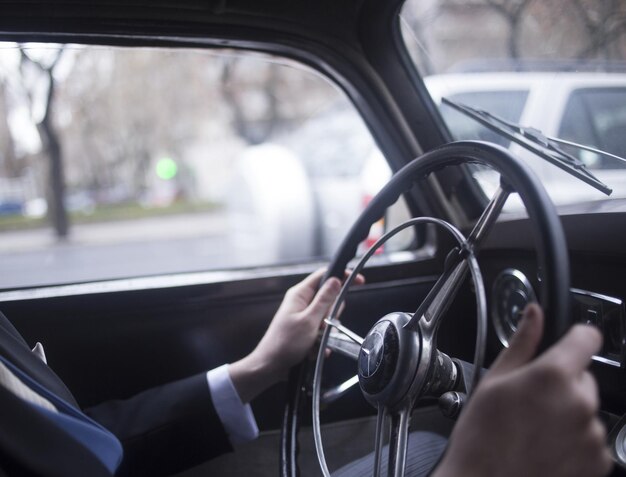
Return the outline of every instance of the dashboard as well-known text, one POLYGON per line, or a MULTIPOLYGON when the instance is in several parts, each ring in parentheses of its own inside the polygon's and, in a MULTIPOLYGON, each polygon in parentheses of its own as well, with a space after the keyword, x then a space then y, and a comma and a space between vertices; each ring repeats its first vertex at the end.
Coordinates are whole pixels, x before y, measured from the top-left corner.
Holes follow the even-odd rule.
MULTIPOLYGON (((603 334, 603 346, 600 352, 593 358, 592 371, 597 378, 602 398, 602 416, 609 432, 609 441, 618 469, 618 475, 626 474, 626 346, 626 319, 624 298, 579 288, 571 288, 571 309, 573 322, 596 326, 603 334)), ((536 273, 532 280, 518 268, 505 268, 493 278, 489 296, 493 334, 490 345, 493 350, 506 346, 515 330, 522 311, 528 302, 537 301, 537 293, 533 281, 540 282, 541 278, 540 273, 536 273)), ((598 280, 597 287, 601 288, 602 280, 598 280)))
MULTIPOLYGON (((601 398, 602 414, 609 432, 609 438, 615 459, 621 472, 626 473, 626 241, 626 201, 618 199, 559 211, 569 249, 572 322, 585 323, 595 326, 601 331, 604 339, 602 350, 593 359, 591 370, 597 380, 601 398)), ((536 301, 540 296, 542 273, 538 265, 531 228, 525 216, 498 222, 480 257, 489 303, 491 320, 488 344, 488 356, 491 360, 506 346, 517 325, 521 312, 528 301, 536 301)))
MULTIPOLYGON (((603 347, 600 353, 593 357, 595 361, 618 368, 622 368, 626 365, 625 354, 625 324, 624 301, 620 298, 610 296, 592 291, 575 288, 571 288, 571 309, 574 322, 582 323, 595 326, 601 331, 604 339, 603 347)), ((537 295, 528 277, 520 270, 513 268, 507 268, 498 274, 494 281, 491 292, 491 314, 493 327, 499 340, 503 346, 508 346, 508 342, 515 331, 523 310, 528 303, 537 301, 537 295)), ((538 275, 536 280, 540 281, 542 277, 538 275)))

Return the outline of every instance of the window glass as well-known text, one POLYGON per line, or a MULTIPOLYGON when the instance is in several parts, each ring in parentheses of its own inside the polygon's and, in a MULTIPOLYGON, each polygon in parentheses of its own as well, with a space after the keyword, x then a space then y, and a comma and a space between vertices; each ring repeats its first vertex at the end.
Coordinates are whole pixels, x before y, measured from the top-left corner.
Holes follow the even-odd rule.
POLYGON ((366 203, 390 177, 390 170, 359 115, 339 89, 316 73, 293 62, 258 54, 205 50, 1 44, 0 49, 0 287, 5 288, 181 272, 290 263, 330 256, 366 203))
MULTIPOLYGON (((572 92, 565 109, 559 135, 563 139, 588 145, 622 157, 626 157, 626 104, 626 88, 612 88, 610 89, 583 89, 572 92)), ((602 156, 593 152, 569 148, 568 152, 578 156, 588 167, 596 169, 607 169, 626 168, 626 163, 602 156)))
MULTIPOLYGON (((447 95, 449 99, 459 103, 490 112, 505 120, 513 122, 519 122, 528 93, 524 91, 497 91, 495 92, 471 92, 447 95)), ((440 107, 441 113, 454 138, 460 140, 478 139, 493 142, 506 147, 510 144, 510 141, 447 105, 443 104, 440 107)))
MULTIPOLYGON (((402 8, 400 22, 405 45, 436 104, 441 105, 441 98, 475 101, 474 105, 504 119, 539 130, 547 137, 560 137, 621 155, 626 155, 623 141, 626 109, 626 32, 617 19, 626 16, 626 2, 615 1, 515 0, 407 0, 402 8), (509 103, 511 110, 501 108, 509 103)), ((441 106, 442 115, 455 138, 490 140, 505 146, 534 169, 557 205, 606 199, 607 196, 521 148, 489 133, 468 118, 460 119, 441 106)), ((610 198, 626 198, 626 180, 623 162, 589 152, 569 149, 602 181, 614 191, 610 198)), ((497 175, 487 181, 483 170, 473 169, 473 173, 488 195, 498 181, 497 175)))

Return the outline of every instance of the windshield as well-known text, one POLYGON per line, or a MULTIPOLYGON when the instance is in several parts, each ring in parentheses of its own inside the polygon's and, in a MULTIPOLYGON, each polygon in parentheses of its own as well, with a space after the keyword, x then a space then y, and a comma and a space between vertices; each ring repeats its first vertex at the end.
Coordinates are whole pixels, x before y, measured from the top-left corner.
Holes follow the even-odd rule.
MULTIPOLYGON (((488 129, 442 102, 443 97, 493 114, 508 121, 541 130, 546 136, 556 137, 600 149, 622 157, 626 155, 626 24, 623 20, 626 10, 626 2, 599 2, 551 0, 545 1, 521 0, 479 0, 468 2, 445 0, 420 1, 408 0, 401 11, 402 34, 407 48, 454 139, 474 139, 492 141, 506 147, 533 167, 556 204, 570 204, 606 199, 607 196, 488 129)), ((587 151, 564 147, 567 152, 577 157, 597 177, 613 190, 611 198, 626 198, 626 163, 587 151)), ((472 172, 488 196, 498 183, 497 175, 476 167, 472 172)), ((520 205, 509 200, 508 211, 520 205)))

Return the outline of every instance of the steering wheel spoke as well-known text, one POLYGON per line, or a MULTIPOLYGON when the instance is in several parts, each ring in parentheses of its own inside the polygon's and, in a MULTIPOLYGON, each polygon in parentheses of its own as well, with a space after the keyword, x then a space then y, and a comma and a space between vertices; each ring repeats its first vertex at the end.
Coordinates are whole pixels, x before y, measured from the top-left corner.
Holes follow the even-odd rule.
POLYGON ((469 253, 477 251, 499 216, 511 192, 511 188, 507 184, 502 183, 484 210, 461 249, 455 248, 447 257, 444 271, 427 296, 420 305, 413 317, 406 326, 409 330, 417 331, 418 327, 427 332, 435 334, 440 319, 445 313, 467 275, 468 267, 465 259, 469 253))
POLYGON ((321 400, 321 404, 325 406, 335 401, 347 393, 349 389, 350 389, 359 382, 358 375, 356 375, 345 381, 339 385, 332 388, 326 390, 322 393, 321 400))
POLYGON ((468 246, 473 250, 478 250, 484 239, 489 233, 495 223, 512 191, 508 184, 502 182, 479 218, 471 232, 467 240, 468 246))
POLYGON ((410 420, 412 405, 409 403, 398 410, 390 411, 386 406, 380 405, 378 408, 375 443, 373 476, 378 477, 381 475, 381 466, 387 465, 387 476, 402 477, 405 471, 408 440, 408 431, 410 420), (389 435, 389 442, 388 446, 384 446, 385 435, 389 435), (387 434, 387 424, 388 420, 390 427, 387 434), (387 454, 387 459, 383 458, 385 453, 387 454))
MULTIPOLYGON (((363 343, 364 339, 343 325, 338 321, 334 319, 330 318, 325 318, 324 323, 328 326, 330 326, 334 329, 331 329, 329 339, 340 340, 344 342, 352 342, 360 347, 363 343)), ((328 346, 332 347, 331 345, 328 346)))
POLYGON ((379 405, 378 408, 376 428, 375 441, 374 460, 373 477, 379 477, 380 475, 383 449, 385 433, 386 423, 388 415, 387 409, 384 405, 379 405))
POLYGON ((408 438, 408 430, 412 405, 408 404, 401 410, 391 415, 391 424, 389 448, 388 476, 399 477, 403 477, 405 472, 408 438))
MULTIPOLYGON (((428 330, 431 335, 435 333, 440 319, 448 308, 466 276, 468 270, 467 263, 463 260, 448 267, 437 281, 423 302, 422 302, 411 320, 405 325, 408 330, 417 331, 419 327, 423 330, 428 330)), ((458 249, 454 249, 453 252, 459 255, 458 249)))
POLYGON ((358 357, 361 345, 354 341, 342 333, 334 329, 332 329, 326 343, 326 347, 331 350, 356 361, 358 357))

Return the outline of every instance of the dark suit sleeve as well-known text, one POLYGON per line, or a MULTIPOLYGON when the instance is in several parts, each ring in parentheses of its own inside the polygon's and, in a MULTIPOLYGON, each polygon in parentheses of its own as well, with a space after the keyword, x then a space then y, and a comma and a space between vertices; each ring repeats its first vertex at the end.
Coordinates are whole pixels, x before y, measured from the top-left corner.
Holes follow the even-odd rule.
POLYGON ((124 458, 117 475, 148 476, 168 475, 198 464, 222 453, 232 450, 223 426, 214 408, 208 386, 205 372, 194 376, 145 391, 127 400, 108 402, 83 411, 114 433, 122 442, 124 449, 124 458))

